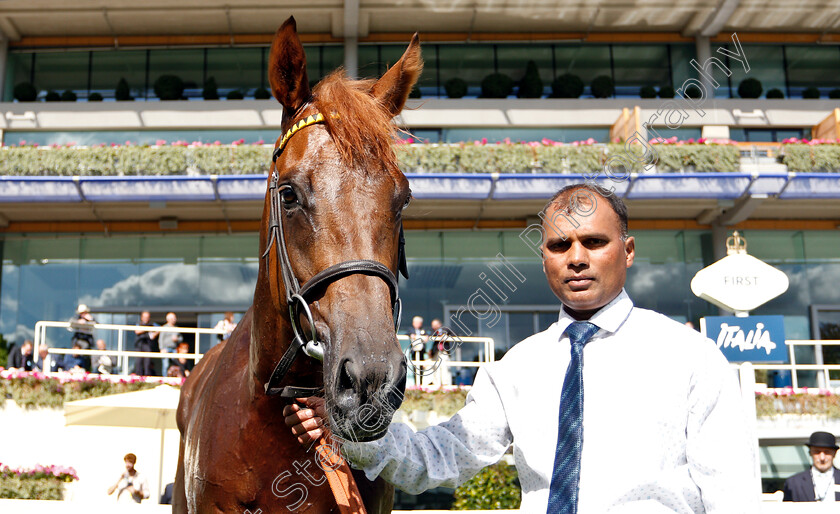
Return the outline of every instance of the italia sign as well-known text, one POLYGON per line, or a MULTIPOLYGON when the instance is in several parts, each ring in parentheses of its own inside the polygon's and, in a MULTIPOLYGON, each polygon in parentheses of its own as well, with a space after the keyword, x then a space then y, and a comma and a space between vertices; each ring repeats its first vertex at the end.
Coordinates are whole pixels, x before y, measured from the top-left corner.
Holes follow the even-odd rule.
POLYGON ((730 240, 734 240, 734 245, 727 241, 730 255, 699 271, 691 281, 691 290, 697 296, 719 307, 735 313, 751 311, 784 293, 789 288, 789 279, 785 273, 746 253, 745 244, 737 233, 730 240))

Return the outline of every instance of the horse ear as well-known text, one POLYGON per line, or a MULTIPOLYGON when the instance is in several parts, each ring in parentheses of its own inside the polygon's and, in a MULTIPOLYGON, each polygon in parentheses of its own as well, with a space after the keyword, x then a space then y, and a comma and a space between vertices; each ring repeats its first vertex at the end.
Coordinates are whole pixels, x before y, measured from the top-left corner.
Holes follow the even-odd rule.
POLYGON ((401 59, 389 69, 375 84, 372 88, 371 93, 386 109, 393 117, 400 113, 414 85, 419 77, 423 67, 420 49, 419 37, 416 32, 401 59))
POLYGON ((307 101, 311 93, 306 70, 306 59, 304 50, 296 31, 296 21, 292 15, 279 27, 272 42, 268 68, 268 76, 273 96, 283 105, 285 113, 291 114, 307 101))

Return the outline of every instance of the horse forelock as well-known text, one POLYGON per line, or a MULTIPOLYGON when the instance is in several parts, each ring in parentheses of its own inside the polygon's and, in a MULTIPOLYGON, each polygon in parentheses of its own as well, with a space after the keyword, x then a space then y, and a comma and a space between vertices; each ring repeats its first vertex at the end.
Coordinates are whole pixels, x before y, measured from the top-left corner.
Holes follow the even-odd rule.
POLYGON ((313 104, 324 116, 327 129, 344 163, 356 169, 365 170, 399 170, 393 147, 397 129, 387 109, 369 93, 376 80, 351 80, 346 78, 343 71, 338 70, 325 77, 313 90, 313 104))

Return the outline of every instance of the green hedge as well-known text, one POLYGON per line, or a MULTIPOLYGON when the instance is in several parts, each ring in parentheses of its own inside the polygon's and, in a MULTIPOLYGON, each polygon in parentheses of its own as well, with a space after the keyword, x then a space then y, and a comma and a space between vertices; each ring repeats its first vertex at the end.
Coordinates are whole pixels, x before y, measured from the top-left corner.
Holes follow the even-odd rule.
MULTIPOLYGON (((107 395, 131 392, 156 387, 159 383, 147 383, 139 378, 118 381, 114 382, 94 376, 82 376, 75 379, 62 379, 55 377, 47 377, 39 373, 18 373, 12 378, 0 378, 0 399, 12 399, 22 408, 28 409, 41 408, 61 408, 65 402, 107 395)), ((0 409, 4 408, 6 402, 0 401, 0 409)))
POLYGON ((61 466, 39 466, 29 469, 11 469, 7 466, 0 465, 0 498, 7 499, 63 500, 64 490, 64 483, 68 483, 78 479, 76 472, 73 468, 61 466))
POLYGON ((473 478, 456 489, 454 494, 455 500, 451 510, 498 510, 519 509, 521 501, 521 489, 516 468, 503 462, 501 462, 484 469, 473 478))
MULTIPOLYGON (((227 146, 215 145, 193 146, 177 145, 165 146, 116 146, 36 148, 29 146, 3 148, 0 154, 0 175, 11 176, 130 176, 267 174, 272 151, 270 146, 240 144, 227 146)), ((621 144, 598 145, 594 144, 563 145, 528 143, 475 144, 467 143, 452 145, 422 144, 403 144, 394 146, 403 172, 438 173, 534 173, 600 173, 608 157, 625 152, 621 144)), ((739 170, 739 149, 732 145, 704 144, 655 145, 659 156, 659 171, 679 171, 684 170, 734 172, 739 170)), ((641 173, 642 165, 634 161, 632 171, 641 173)), ((633 145, 634 153, 641 154, 641 146, 633 145)), ((834 148, 834 161, 840 150, 834 148)))
POLYGON ((795 393, 789 388, 777 392, 762 394, 756 393, 756 409, 758 417, 770 417, 782 414, 807 415, 821 415, 831 419, 840 419, 840 395, 833 394, 827 390, 821 390, 817 394, 805 393, 795 393))
POLYGON ((794 172, 810 172, 814 171, 829 172, 840 172, 840 144, 788 144, 782 146, 782 162, 787 166, 789 171, 794 172))

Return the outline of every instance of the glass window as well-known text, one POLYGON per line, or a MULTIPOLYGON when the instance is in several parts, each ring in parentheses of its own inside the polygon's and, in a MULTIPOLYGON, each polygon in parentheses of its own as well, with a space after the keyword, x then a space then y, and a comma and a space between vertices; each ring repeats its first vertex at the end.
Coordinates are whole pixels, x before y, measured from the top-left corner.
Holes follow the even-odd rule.
POLYGON ((613 45, 614 78, 616 87, 616 95, 621 96, 639 97, 639 89, 643 86, 652 86, 657 87, 668 84, 670 80, 670 72, 668 58, 668 50, 666 45, 613 45))
POLYGON ((439 55, 440 83, 442 87, 451 78, 460 78, 468 83, 468 96, 479 96, 481 90, 480 85, 482 80, 488 75, 494 73, 494 53, 492 45, 477 45, 464 44, 460 45, 439 45, 439 55))
POLYGON ((13 91, 16 84, 27 82, 33 81, 32 73, 33 69, 32 64, 34 54, 28 53, 19 53, 9 52, 7 59, 4 93, 4 101, 14 101, 13 91))
MULTIPOLYGON (((221 98, 232 90, 241 90, 252 96, 255 89, 261 87, 265 73, 263 69, 262 48, 212 48, 207 50, 207 57, 206 78, 214 77, 221 98)), ((198 86, 203 89, 203 81, 198 86)))
MULTIPOLYGON (((697 78, 697 72, 690 64, 691 60, 696 58, 696 52, 693 45, 670 45, 670 56, 671 84, 675 89, 679 89, 684 82, 690 78, 697 78)), ((725 97, 728 97, 728 88, 725 91, 725 97)))
POLYGON ((558 44, 554 46, 557 75, 571 73, 580 77, 585 85, 585 89, 582 97, 590 96, 590 85, 593 79, 599 76, 612 76, 610 61, 610 52, 609 45, 582 45, 576 44, 570 45, 558 44))
POLYGON ((81 259, 79 269, 79 295, 83 302, 94 308, 103 306, 112 307, 134 305, 126 302, 131 298, 124 292, 132 286, 143 287, 142 283, 137 285, 134 280, 140 272, 138 260, 140 253, 140 238, 87 238, 81 240, 81 259))
POLYGON ((344 65, 344 57, 343 46, 335 45, 304 45, 307 59, 307 73, 310 83, 313 85, 337 68, 344 65))
MULTIPOLYGON (((731 84, 733 98, 739 98, 738 88, 742 81, 748 78, 754 78, 760 81, 763 89, 762 97, 771 89, 777 88, 784 92, 786 87, 785 80, 782 49, 782 45, 742 45, 743 51, 749 64, 749 72, 745 71, 743 64, 734 59, 727 58, 716 52, 720 45, 713 45, 712 55, 721 59, 732 73, 729 79, 731 84)), ((723 73, 717 71, 718 67, 713 67, 715 79, 722 84, 726 81, 723 73)), ((731 52, 735 52, 734 45, 724 45, 731 52)))
POLYGON ((91 90, 98 92, 106 98, 113 98, 118 84, 121 79, 125 79, 129 86, 132 97, 141 99, 145 97, 146 79, 146 62, 147 52, 143 50, 120 50, 118 51, 97 51, 92 53, 91 84, 91 90))
POLYGON ((36 55, 34 77, 34 84, 41 91, 51 91, 62 92, 66 90, 73 90, 80 96, 86 96, 89 87, 88 76, 90 52, 57 52, 55 53, 40 53, 36 55))
POLYGON ((551 45, 545 44, 521 44, 519 45, 497 45, 497 58, 498 72, 506 74, 517 83, 524 77, 528 61, 534 61, 543 82, 544 95, 550 94, 554 71, 552 49, 551 45))
POLYGON ((840 67, 840 47, 830 45, 822 46, 802 46, 786 45, 785 50, 787 65, 787 76, 790 88, 790 96, 794 98, 801 98, 802 90, 808 87, 815 86, 830 89, 840 87, 840 76, 836 72, 840 67))
POLYGON ((5 144, 17 144, 22 140, 30 144, 35 143, 42 145, 58 144, 63 145, 69 143, 90 146, 103 143, 107 145, 114 144, 124 145, 128 140, 131 144, 148 145, 154 145, 159 139, 170 143, 177 141, 212 143, 218 141, 225 145, 243 138, 247 144, 262 141, 267 144, 273 143, 280 135, 279 129, 246 130, 235 129, 233 130, 163 130, 141 131, 109 131, 85 132, 81 131, 63 132, 19 131, 4 131, 3 138, 5 144))
POLYGON ((149 90, 146 98, 155 98, 154 87, 155 82, 163 75, 176 75, 184 82, 184 96, 188 98, 193 97, 201 98, 201 92, 203 88, 204 49, 168 49, 166 50, 150 50, 149 55, 149 90))

